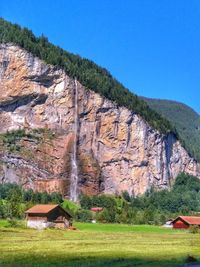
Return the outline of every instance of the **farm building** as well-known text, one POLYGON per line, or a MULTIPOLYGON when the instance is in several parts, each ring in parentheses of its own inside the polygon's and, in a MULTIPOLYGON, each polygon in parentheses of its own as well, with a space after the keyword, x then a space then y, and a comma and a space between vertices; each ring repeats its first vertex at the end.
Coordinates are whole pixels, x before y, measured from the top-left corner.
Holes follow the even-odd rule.
POLYGON ((41 229, 49 227, 62 228, 67 228, 72 225, 71 224, 72 217, 69 212, 66 211, 58 205, 46 204, 48 205, 36 205, 26 211, 27 226, 31 228, 34 228, 41 229))
POLYGON ((171 219, 169 221, 168 219, 165 223, 165 224, 162 225, 163 227, 168 228, 172 228, 173 226, 172 222, 174 221, 171 219))
POLYGON ((96 213, 97 212, 99 212, 103 211, 103 208, 101 207, 93 207, 89 210, 96 213))
POLYGON ((176 219, 172 221, 173 228, 178 229, 186 229, 193 225, 195 225, 200 226, 200 217, 188 216, 180 216, 176 218, 176 219))

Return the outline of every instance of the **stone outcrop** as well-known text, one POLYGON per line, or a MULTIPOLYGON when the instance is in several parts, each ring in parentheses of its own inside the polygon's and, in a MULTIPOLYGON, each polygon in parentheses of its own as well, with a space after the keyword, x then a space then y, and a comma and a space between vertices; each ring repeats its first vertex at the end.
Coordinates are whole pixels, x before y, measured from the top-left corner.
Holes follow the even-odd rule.
MULTIPOLYGON (((75 87, 74 80, 69 78, 64 71, 48 65, 24 50, 12 44, 1 44, 0 49, 0 176, 0 182, 17 182, 27 188, 31 188, 35 190, 60 191, 64 196, 69 196, 71 168, 71 160, 74 138, 75 87), (8 132, 12 131, 16 132, 19 129, 25 129, 26 134, 12 141, 7 138, 8 132)), ((151 127, 138 115, 124 107, 120 107, 78 83, 78 127, 77 158, 79 173, 79 191, 92 195, 102 193, 119 193, 125 190, 134 195, 142 194, 153 186, 157 188, 168 188, 180 172, 187 172, 200 178, 200 166, 187 152, 173 134, 163 135, 151 127)))

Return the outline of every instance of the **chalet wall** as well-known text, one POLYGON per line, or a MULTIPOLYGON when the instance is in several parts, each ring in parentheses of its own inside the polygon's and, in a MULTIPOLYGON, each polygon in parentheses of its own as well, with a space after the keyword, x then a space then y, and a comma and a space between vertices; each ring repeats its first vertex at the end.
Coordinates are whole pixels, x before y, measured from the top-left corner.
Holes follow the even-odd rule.
POLYGON ((54 225, 55 224, 51 222, 47 222, 43 220, 28 220, 27 223, 27 227, 31 228, 40 229, 44 229, 49 227, 53 227, 54 225))
POLYGON ((27 220, 37 220, 46 222, 47 221, 47 217, 45 216, 41 216, 33 214, 29 214, 27 217, 27 220))
POLYGON ((47 220, 50 221, 63 220, 65 219, 70 220, 70 216, 60 208, 59 207, 49 212, 47 216, 47 220))
POLYGON ((174 224, 173 222, 173 228, 178 229, 188 229, 189 227, 190 226, 181 220, 177 220, 174 224))

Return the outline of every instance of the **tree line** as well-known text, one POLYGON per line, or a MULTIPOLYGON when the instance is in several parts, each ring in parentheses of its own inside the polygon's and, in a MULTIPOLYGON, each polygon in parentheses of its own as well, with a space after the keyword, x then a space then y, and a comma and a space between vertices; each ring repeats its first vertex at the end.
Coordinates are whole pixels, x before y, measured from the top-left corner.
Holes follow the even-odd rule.
POLYGON ((50 203, 61 204, 63 201, 61 194, 54 192, 51 194, 46 193, 48 192, 35 192, 31 189, 26 190, 16 184, 6 183, 4 184, 0 184, 0 218, 17 218, 19 219, 24 218, 24 211, 36 204, 46 204, 50 203))
POLYGON ((126 191, 118 196, 101 194, 103 195, 91 196, 81 195, 79 204, 74 203, 66 199, 63 199, 61 195, 55 192, 51 194, 44 192, 35 192, 31 189, 27 190, 16 184, 0 184, 0 218, 23 219, 26 210, 36 204, 44 204, 51 203, 60 204, 65 209, 70 210, 73 215, 75 221, 90 222, 94 219, 99 222, 104 223, 116 223, 139 224, 162 224, 168 219, 177 217, 179 215, 188 215, 198 213, 200 210, 200 180, 193 176, 183 173, 177 177, 171 190, 163 190, 157 191, 153 188, 148 192, 141 196, 134 197, 129 195, 126 191), (104 208, 101 212, 95 213, 90 210, 93 207, 100 207, 104 208))
POLYGON ((123 192, 121 196, 99 195, 101 196, 90 196, 82 195, 80 200, 81 208, 77 214, 77 220, 82 221, 89 221, 93 218, 100 222, 139 224, 163 224, 166 220, 177 217, 179 215, 189 215, 200 211, 200 180, 196 177, 183 173, 177 177, 171 190, 162 190, 158 191, 153 188, 148 192, 141 196, 134 197, 129 195, 128 192, 123 192), (103 211, 95 214, 89 210, 93 207, 104 207, 103 211))

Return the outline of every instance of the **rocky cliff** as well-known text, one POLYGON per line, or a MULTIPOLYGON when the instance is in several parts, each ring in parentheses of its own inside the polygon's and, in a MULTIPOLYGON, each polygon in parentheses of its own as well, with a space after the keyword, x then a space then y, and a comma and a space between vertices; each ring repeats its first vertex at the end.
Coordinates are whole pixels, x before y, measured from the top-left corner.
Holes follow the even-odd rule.
POLYGON ((72 157, 76 146, 76 153, 78 169, 78 190, 87 194, 110 193, 119 193, 126 190, 131 194, 137 195, 143 193, 153 186, 159 188, 169 187, 179 172, 187 172, 200 178, 200 166, 187 152, 173 134, 165 136, 152 128, 139 116, 126 108, 118 106, 92 91, 85 88, 77 81, 77 87, 75 81, 71 79, 61 70, 46 64, 20 48, 11 44, 1 44, 0 49, 0 176, 0 182, 17 182, 25 187, 40 191, 45 190, 49 192, 58 191, 66 196, 70 196, 70 188, 72 173, 72 157), (77 127, 74 127, 76 115, 77 117, 77 127), (75 140, 77 145, 73 146, 75 140))

